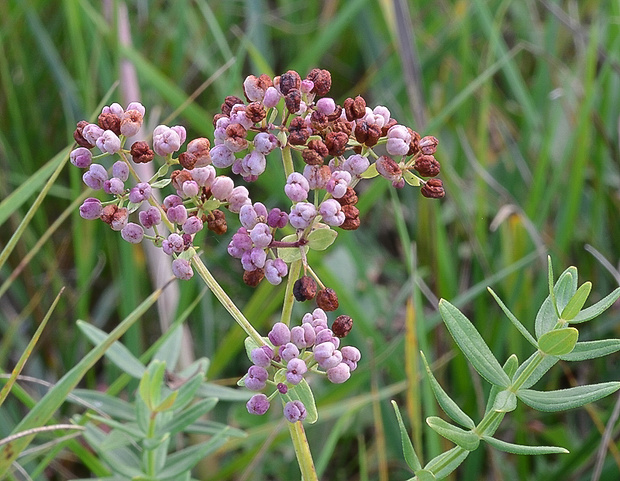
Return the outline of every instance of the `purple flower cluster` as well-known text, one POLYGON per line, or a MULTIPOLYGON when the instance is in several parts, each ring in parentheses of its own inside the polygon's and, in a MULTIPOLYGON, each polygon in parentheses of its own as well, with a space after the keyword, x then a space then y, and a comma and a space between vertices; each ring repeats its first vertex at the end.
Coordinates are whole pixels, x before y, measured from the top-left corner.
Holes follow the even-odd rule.
MULTIPOLYGON (((251 350, 250 357, 253 364, 248 370, 242 381, 247 388, 253 391, 263 391, 268 384, 277 388, 268 398, 265 394, 256 394, 247 403, 247 410, 253 414, 264 414, 269 409, 270 401, 278 394, 286 394, 301 382, 310 371, 324 374, 330 382, 337 384, 344 383, 356 368, 361 356, 360 351, 351 345, 340 348, 340 340, 329 327, 326 313, 319 308, 303 316, 301 325, 291 328, 280 322, 276 323, 268 334, 269 344, 251 350), (283 376, 286 382, 276 382, 275 378, 283 376)), ((291 423, 306 418, 306 409, 301 401, 289 401, 284 407, 284 415, 291 423)))

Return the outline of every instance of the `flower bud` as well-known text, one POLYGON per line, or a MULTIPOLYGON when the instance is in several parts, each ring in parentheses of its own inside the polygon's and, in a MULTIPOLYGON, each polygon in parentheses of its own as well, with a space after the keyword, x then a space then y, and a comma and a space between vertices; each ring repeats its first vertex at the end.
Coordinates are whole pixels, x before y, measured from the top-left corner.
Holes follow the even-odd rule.
POLYGON ((299 357, 299 350, 295 344, 290 342, 282 346, 281 345, 279 351, 281 359, 288 363, 290 361, 295 358, 299 357))
POLYGON ((172 261, 172 271, 174 275, 178 278, 182 280, 188 280, 193 277, 193 270, 189 261, 181 258, 178 258, 172 261))
POLYGON ((124 240, 130 243, 136 244, 141 242, 144 235, 144 230, 140 225, 133 223, 127 223, 121 231, 121 235, 124 240))
POLYGON ((137 134, 142 126, 143 118, 143 114, 136 110, 126 110, 121 118, 120 127, 120 133, 126 137, 131 137, 137 134))
POLYGON ((105 130, 101 136, 96 140, 96 144, 103 154, 104 153, 113 154, 117 152, 121 149, 121 142, 119 138, 113 131, 109 130, 105 130))
MULTIPOLYGON (((303 378, 303 376, 307 371, 307 367, 304 361, 295 357, 287 361, 287 368, 286 379, 288 383, 295 385, 299 384, 303 378)), ((297 349, 295 345, 288 343, 296 349, 297 349)), ((285 359, 284 357, 281 358, 285 359)))
POLYGON ((299 202, 292 207, 289 217, 289 221, 291 225, 297 229, 304 229, 310 226, 317 214, 316 208, 313 204, 306 202, 299 202))
POLYGON ((182 228, 183 232, 191 235, 197 233, 203 229, 203 223, 201 219, 196 216, 191 216, 183 223, 182 228))
POLYGON ((268 335, 270 342, 275 346, 279 346, 287 344, 290 340, 290 331, 288 327, 283 322, 275 323, 268 335))
POLYGON ((148 229, 152 227, 161 223, 161 214, 159 209, 153 206, 152 206, 145 210, 139 212, 139 220, 143 227, 148 229))
POLYGON ((85 168, 90 166, 92 162, 92 155, 91 151, 87 148, 83 147, 80 147, 73 150, 70 154, 70 160, 73 165, 79 168, 85 168))
POLYGON ((233 180, 226 176, 219 176, 215 178, 213 183, 211 187, 211 192, 214 197, 219 200, 223 201, 228 199, 233 190, 234 186, 233 180))
POLYGON ((268 259, 265 263, 264 272, 265 270, 265 276, 270 284, 275 285, 279 285, 288 272, 288 266, 282 259, 278 258, 274 260, 268 259))
POLYGON ((250 390, 255 391, 259 391, 265 388, 268 377, 268 372, 262 367, 256 365, 252 365, 249 369, 244 381, 245 386, 250 390))
POLYGON ((95 190, 99 190, 103 188, 104 183, 108 178, 107 171, 102 165, 98 164, 91 164, 88 171, 84 173, 82 177, 85 184, 89 187, 95 190))
POLYGON ((287 420, 292 423, 299 421, 303 421, 307 416, 307 412, 305 407, 303 403, 297 399, 293 401, 287 402, 283 410, 284 415, 287 420))
POLYGON ((327 376, 330 382, 337 384, 343 383, 350 378, 351 373, 350 368, 346 363, 342 362, 334 367, 327 370, 327 376))
POLYGON ((88 149, 92 149, 96 143, 92 143, 85 139, 83 135, 83 130, 85 126, 89 125, 88 121, 83 120, 78 122, 75 130, 73 134, 74 139, 79 146, 88 149))
POLYGON ((270 364, 274 357, 273 349, 269 346, 263 345, 263 346, 253 349, 250 354, 251 359, 254 364, 261 367, 266 368, 270 366, 270 364))
POLYGON ((395 161, 391 158, 387 156, 380 156, 375 163, 378 173, 392 182, 400 180, 402 176, 402 170, 395 161))
POLYGON ((149 198, 151 194, 152 188, 148 182, 142 182, 137 184, 130 190, 129 195, 129 201, 133 203, 140 203, 149 198))
POLYGON ((79 209, 80 216, 87 220, 94 220, 99 218, 103 210, 103 207, 99 199, 93 198, 92 197, 84 200, 82 204, 79 209))
POLYGON ((253 396, 246 404, 247 411, 251 414, 260 415, 264 415, 268 410, 270 406, 270 403, 266 395, 261 393, 253 396))

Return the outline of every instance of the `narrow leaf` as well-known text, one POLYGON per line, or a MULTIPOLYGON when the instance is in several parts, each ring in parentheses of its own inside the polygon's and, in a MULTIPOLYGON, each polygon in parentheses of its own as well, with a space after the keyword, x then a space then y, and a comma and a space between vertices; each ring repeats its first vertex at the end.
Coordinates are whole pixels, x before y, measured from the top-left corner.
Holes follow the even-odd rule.
POLYGON ((420 178, 408 170, 404 170, 403 173, 403 177, 406 182, 410 185, 416 187, 420 186, 420 178))
POLYGON ((417 479, 417 481, 434 481, 437 479, 433 473, 429 471, 425 470, 419 470, 415 472, 417 479))
POLYGON ((581 361, 601 357, 616 352, 620 350, 620 339, 607 339, 603 340, 578 342, 577 343, 574 349, 568 354, 558 356, 561 360, 568 361, 581 361))
POLYGON ((538 345, 536 341, 526 328, 506 306, 503 302, 489 286, 487 289, 494 298, 500 307, 509 319, 517 329, 525 338, 531 344, 536 348, 538 348, 538 345))
POLYGON ((421 352, 422 357, 431 386, 433 392, 438 403, 443 410, 451 419, 465 427, 470 429, 475 427, 475 423, 473 421, 449 396, 443 389, 432 373, 432 372, 423 353, 421 352))
POLYGON ((93 414, 88 414, 88 418, 110 427, 118 430, 128 435, 136 441, 143 439, 147 434, 141 430, 134 424, 126 423, 122 423, 112 419, 103 417, 93 414))
POLYGON ((426 470, 432 472, 437 479, 441 479, 447 476, 457 468, 468 456, 469 452, 458 446, 457 446, 433 458, 424 468, 426 470))
POLYGON ((556 304, 558 309, 558 313, 563 311, 567 304, 577 291, 578 279, 577 269, 573 266, 571 266, 562 273, 557 281, 554 289, 556 304))
POLYGON ((596 401, 620 389, 620 382, 608 382, 596 384, 581 386, 565 389, 550 391, 538 391, 526 389, 517 391, 517 396, 526 404, 535 409, 546 412, 554 412, 566 410, 582 406, 589 403, 596 401))
POLYGON ((510 384, 510 380, 508 376, 504 371, 483 339, 470 321, 454 306, 444 299, 439 302, 439 309, 443 319, 451 334, 455 341, 476 370, 488 381, 494 384, 506 387, 510 384))
POLYGON ((81 389, 75 389, 67 400, 73 402, 79 402, 87 407, 91 407, 98 411, 114 418, 126 421, 135 421, 133 406, 128 402, 100 391, 81 389))
POLYGON ((588 321, 598 316, 616 302, 620 296, 620 288, 617 288, 610 294, 593 305, 583 310, 572 319, 571 318, 570 323, 580 323, 588 321))
POLYGON ((478 448, 480 439, 474 432, 464 430, 447 422, 439 417, 431 416, 426 419, 427 424, 438 434, 468 451, 472 451, 478 448))
POLYGON ((404 458, 408 466, 415 472, 421 469, 421 465, 405 426, 402 419, 399 409, 395 401, 391 400, 397 419, 399 427, 404 458))
POLYGON ((168 478, 178 476, 192 468, 209 453, 213 452, 225 443, 227 439, 226 431, 222 431, 208 441, 203 443, 192 446, 176 452, 168 457, 166 468, 157 474, 159 478, 168 478))
POLYGON ((537 314, 535 322, 535 333, 537 338, 539 338, 546 333, 551 331, 557 323, 559 318, 552 300, 549 295, 543 302, 537 314))
MULTIPOLYGON (((558 357, 554 356, 546 356, 543 360, 533 372, 521 387, 521 389, 526 389, 532 386, 541 379, 543 375, 547 373, 558 361, 558 357)), ((534 353, 525 361, 519 367, 512 378, 514 380, 518 378, 522 372, 534 359, 538 355, 538 351, 534 353)))
POLYGON ((556 356, 570 353, 574 348, 577 342, 579 333, 578 330, 572 327, 565 327, 567 328, 556 329, 548 332, 542 335, 539 340, 539 350, 548 355, 556 356))
POLYGON ((566 454, 570 452, 563 447, 545 446, 531 446, 519 445, 507 442, 488 436, 483 436, 482 439, 489 444, 499 450, 510 453, 524 455, 555 454, 566 454))
POLYGON ((504 412, 504 413, 513 411, 517 405, 517 399, 515 393, 510 391, 504 390, 497 393, 496 397, 494 401, 493 407, 496 412, 504 412))
MULTIPOLYGON (((516 355, 512 354, 506 361, 502 367, 503 369, 510 378, 514 375, 518 367, 518 359, 516 355)), ((485 414, 489 412, 493 408, 497 394, 503 390, 499 386, 493 385, 490 391, 485 410, 485 414)))
POLYGON ((158 431, 160 435, 167 432, 173 435, 182 431, 212 409, 217 403, 217 399, 213 398, 210 398, 201 400, 191 406, 182 412, 175 415, 172 420, 159 428, 158 431))
POLYGON ((586 282, 581 285, 577 291, 572 297, 566 306, 562 311, 561 316, 562 319, 570 321, 577 316, 583 307, 590 293, 592 286, 591 282, 586 282))

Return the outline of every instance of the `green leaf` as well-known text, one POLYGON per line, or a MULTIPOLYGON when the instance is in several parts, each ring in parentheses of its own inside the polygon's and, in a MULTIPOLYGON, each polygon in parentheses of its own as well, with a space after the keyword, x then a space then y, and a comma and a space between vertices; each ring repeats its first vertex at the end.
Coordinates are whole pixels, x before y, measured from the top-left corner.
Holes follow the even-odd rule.
POLYGON ((475 427, 475 423, 473 421, 449 396, 443 389, 432 373, 432 372, 423 353, 421 352, 422 357, 431 386, 433 392, 438 403, 443 410, 451 419, 465 427, 471 429, 475 427))
MULTIPOLYGON (((165 176, 168 172, 170 167, 168 163, 165 163, 159 168, 156 174, 156 178, 161 178, 165 176)), ((152 184, 153 188, 155 184, 152 184)))
POLYGON ((117 397, 111 396, 103 392, 83 389, 75 389, 67 401, 76 402, 82 401, 87 403, 87 408, 91 406, 96 410, 104 413, 114 418, 126 421, 135 421, 134 410, 132 404, 117 397))
MULTIPOLYGON (((516 355, 512 354, 506 361, 502 367, 504 371, 508 376, 512 378, 518 367, 518 359, 516 355)), ((503 390, 499 386, 493 385, 490 391, 485 410, 485 414, 489 412, 493 408, 497 394, 503 390)), ((499 421, 501 422, 501 418, 499 421)))
POLYGON ((181 412, 176 414, 172 420, 158 428, 160 435, 164 433, 176 434, 182 431, 212 409, 217 404, 218 400, 214 398, 208 398, 199 401, 192 405, 188 408, 181 412))
POLYGON ((580 323, 588 321, 598 316, 616 302, 620 296, 620 288, 617 288, 611 293, 607 296, 588 308, 582 310, 579 314, 569 321, 571 323, 580 323))
POLYGON ((494 411, 499 412, 504 412, 504 413, 513 411, 517 405, 517 399, 515 393, 507 390, 501 390, 496 396, 493 406, 494 411))
POLYGON ((227 441, 226 431, 222 431, 208 441, 203 443, 197 444, 176 452, 168 457, 167 465, 158 475, 158 479, 169 478, 178 476, 191 469, 202 459, 223 445, 227 441))
POLYGON ((175 369, 181 352, 183 333, 183 325, 179 323, 168 336, 166 340, 162 343, 152 358, 154 360, 159 360, 165 362, 166 368, 171 371, 175 369))
POLYGON ((572 297, 564 309, 563 309, 560 317, 565 320, 569 321, 577 316, 583 307, 590 293, 592 286, 591 282, 586 282, 581 285, 574 295, 572 297))
POLYGON ((548 355, 556 356, 570 353, 574 348, 577 342, 579 333, 578 330, 572 327, 565 327, 567 328, 556 329, 543 334, 539 339, 539 350, 548 355))
MULTIPOLYGON (((117 341, 106 351, 105 355, 109 360, 124 372, 135 378, 140 379, 143 375, 146 369, 144 365, 121 343, 117 341)), ((94 345, 101 343, 108 335, 108 334, 94 326, 83 321, 77 321, 78 327, 94 345)))
POLYGON ((156 410, 155 406, 159 405, 161 397, 165 372, 166 368, 166 363, 156 360, 151 362, 148 368, 150 374, 149 399, 152 404, 152 410, 156 410))
POLYGON ((232 428, 222 423, 201 420, 195 422, 184 429, 184 432, 190 434, 196 434, 215 435, 223 430, 227 430, 227 436, 232 437, 243 438, 249 436, 245 432, 239 429, 232 428))
POLYGON ((513 454, 526 455, 553 454, 566 454, 570 452, 563 447, 545 446, 528 446, 515 444, 503 441, 483 434, 482 439, 489 444, 499 450, 513 454))
POLYGON ((437 456, 431 460, 429 462, 424 468, 424 470, 431 471, 437 479, 441 479, 445 477, 455 470, 467 457, 470 451, 464 450, 458 446, 457 446, 437 456), (454 455, 454 459, 448 463, 446 463, 446 459, 451 459, 454 455))
POLYGON ((130 423, 122 423, 112 419, 100 416, 93 414, 89 414, 87 417, 98 422, 106 425, 110 427, 118 430, 128 435, 133 439, 137 441, 145 437, 146 434, 134 424, 130 423))
POLYGON ((307 244, 310 249, 321 251, 327 249, 331 245, 332 245, 338 235, 338 234, 335 230, 328 228, 317 228, 310 233, 307 238, 309 244, 307 244))
MULTIPOLYGON (((259 347, 255 341, 255 340, 248 336, 248 337, 245 338, 244 343, 246 354, 249 360, 252 361, 251 354, 252 350, 253 350, 258 347, 259 347)), ((262 338, 268 346, 274 349, 273 344, 272 346, 271 342, 268 337, 264 336, 262 338)))
POLYGON ((603 340, 578 342, 570 353, 558 356, 561 360, 568 361, 581 361, 601 357, 616 352, 620 350, 620 339, 607 339, 603 340))
POLYGON ((531 407, 540 411, 549 412, 554 412, 566 410, 578 407, 598 400, 620 389, 620 382, 608 382, 596 384, 581 386, 565 389, 550 391, 538 391, 526 389, 517 391, 517 396, 526 404, 531 407))
MULTIPOLYGON (((554 356, 545 356, 543 360, 536 368, 521 387, 522 390, 532 386, 558 362, 558 357, 554 356)), ((530 356, 517 370, 512 379, 515 380, 520 376, 523 371, 538 355, 538 351, 530 356)))
POLYGON ((418 177, 408 170, 404 170, 403 173, 403 177, 406 183, 412 186, 416 187, 420 186, 420 181, 419 177, 418 177))
MULTIPOLYGON (((302 248, 306 254, 308 250, 308 245, 305 245, 301 247, 294 247, 278 248, 278 255, 282 260, 288 264, 300 259, 301 259, 301 250, 302 248)), ((287 236, 286 236, 281 239, 282 242, 295 242, 298 240, 296 234, 292 234, 287 236)))
POLYGON ((425 470, 417 470, 419 471, 415 471, 416 476, 418 481, 434 481, 437 479, 433 473, 429 471, 425 470))
POLYGON ((178 395, 178 391, 172 391, 169 395, 154 408, 154 412, 160 413, 168 410, 171 409, 178 395))
POLYGON ((472 451, 478 448, 480 439, 474 432, 464 430, 447 422, 439 417, 431 416, 426 419, 427 424, 436 432, 447 439, 468 451, 472 451))
POLYGON ((366 171, 361 174, 361 178, 366 179, 370 179, 375 177, 379 175, 377 168, 375 163, 372 163, 366 170, 366 171))
POLYGON ((510 384, 510 380, 478 332, 470 321, 454 306, 444 299, 439 302, 439 309, 443 319, 451 334, 455 341, 476 370, 488 381, 499 386, 506 387, 510 384))
POLYGON ((197 373, 190 379, 183 384, 177 391, 178 395, 173 406, 172 405, 173 410, 178 411, 182 409, 190 403, 194 398, 199 388, 204 381, 204 373, 197 373))
MULTIPOLYGON (((552 330, 558 322, 560 313, 566 306, 577 290, 577 271, 575 267, 568 267, 562 274, 555 285, 554 289, 550 289, 551 294, 546 298, 537 314, 535 324, 535 332, 538 339, 544 334, 552 330)), ((550 259, 549 258, 549 281, 551 286, 553 273, 550 259)))
POLYGON ((489 286, 487 289, 494 298, 500 307, 508 318, 522 335, 523 335, 528 342, 538 349, 538 344, 534 338, 520 321, 514 315, 505 305, 503 302, 489 286))
POLYGON ((162 189, 166 187, 166 186, 170 184, 171 180, 170 178, 164 178, 151 184, 151 187, 154 189, 162 189))
POLYGON ((138 393, 140 398, 148 409, 152 412, 153 404, 150 399, 150 387, 151 379, 150 372, 146 371, 139 383, 138 389, 138 393))
POLYGON ((576 292, 578 284, 578 276, 577 269, 573 266, 571 266, 562 273, 556 283, 554 290, 558 312, 562 312, 576 292))
POLYGON ((408 466, 417 474, 417 471, 422 468, 419 460, 405 426, 400 412, 398 406, 394 400, 391 400, 397 419, 399 427, 404 458, 408 466))
POLYGON ((126 206, 128 210, 128 213, 131 214, 135 212, 141 207, 142 203, 140 202, 141 203, 128 202, 127 206, 126 206))
POLYGON ((540 339, 541 336, 547 332, 551 331, 555 326, 559 319, 552 301, 549 295, 543 302, 537 314, 535 322, 535 331, 536 337, 540 339))

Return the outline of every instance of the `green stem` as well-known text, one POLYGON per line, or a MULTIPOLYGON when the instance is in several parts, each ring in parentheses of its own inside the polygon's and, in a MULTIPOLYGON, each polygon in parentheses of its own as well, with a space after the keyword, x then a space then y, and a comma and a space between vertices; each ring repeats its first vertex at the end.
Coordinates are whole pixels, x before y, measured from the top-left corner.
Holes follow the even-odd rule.
POLYGON ((210 272, 206 266, 198 256, 194 256, 192 259, 193 266, 209 288, 213 293, 221 304, 231 315, 239 325, 255 342, 259 346, 266 345, 261 336, 251 324, 235 304, 226 293, 210 272))
MULTIPOLYGON (((156 467, 155 449, 147 449, 147 474, 154 477, 157 473, 156 472, 155 465, 156 467)), ((151 412, 147 437, 147 439, 152 440, 155 436, 156 421, 156 417, 157 413, 151 412)))
POLYGON ((298 278, 301 270, 302 260, 293 261, 290 266, 287 278, 287 283, 281 317, 281 322, 288 326, 289 325, 295 300, 293 292, 294 283, 298 278))
POLYGON ((305 433, 302 422, 298 421, 294 423, 287 422, 299 466, 302 476, 303 481, 318 481, 318 479, 305 433))
POLYGON ((294 172, 294 168, 290 146, 286 145, 282 150, 282 156, 283 164, 285 175, 288 178, 289 175, 294 172))

